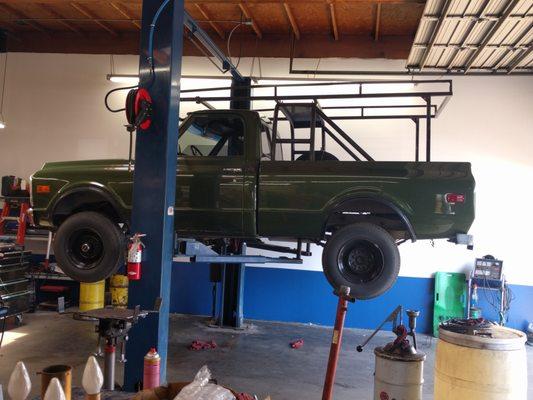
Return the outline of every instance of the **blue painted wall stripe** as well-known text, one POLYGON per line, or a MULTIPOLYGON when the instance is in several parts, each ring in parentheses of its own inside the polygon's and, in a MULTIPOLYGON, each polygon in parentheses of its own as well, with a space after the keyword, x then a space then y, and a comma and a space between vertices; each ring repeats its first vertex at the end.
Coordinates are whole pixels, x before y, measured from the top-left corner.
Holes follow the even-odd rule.
MULTIPOLYGON (((331 326, 334 322, 336 298, 332 293, 332 289, 321 272, 268 268, 248 267, 245 276, 244 311, 245 318, 262 320, 309 323, 331 326)), ((420 332, 428 333, 432 332, 432 319, 434 282, 432 278, 400 277, 392 289, 379 298, 350 304, 346 319, 346 326, 358 328, 375 328, 399 303, 406 308, 422 310, 417 326, 420 332)), ((201 315, 211 315, 212 285, 209 281, 209 266, 205 264, 174 264, 170 312, 201 315)), ((533 321, 533 286, 510 285, 516 297, 512 303, 508 326, 525 330, 529 321, 533 321)), ((491 311, 491 306, 485 301, 484 294, 480 292, 480 305, 485 316, 497 320, 497 315, 491 311)))

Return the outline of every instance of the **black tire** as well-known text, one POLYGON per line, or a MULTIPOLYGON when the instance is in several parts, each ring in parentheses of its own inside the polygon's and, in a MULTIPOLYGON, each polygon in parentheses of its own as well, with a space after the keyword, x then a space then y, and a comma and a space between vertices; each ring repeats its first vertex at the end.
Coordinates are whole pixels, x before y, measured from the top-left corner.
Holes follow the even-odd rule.
MULTIPOLYGON (((314 152, 315 156, 315 160, 318 161, 334 160, 338 161, 338 158, 332 154, 328 152, 324 151, 320 150, 322 151, 316 151, 314 152)), ((309 161, 310 159, 311 153, 310 151, 306 151, 301 154, 295 161, 309 161)))
POLYGON ((106 278, 115 272, 123 264, 125 249, 125 237, 117 225, 103 214, 88 211, 74 214, 65 220, 58 229, 54 239, 54 254, 59 267, 72 279, 82 282, 96 282, 106 278))
POLYGON ((323 268, 326 278, 337 291, 343 286, 349 286, 351 296, 357 299, 371 299, 384 293, 395 283, 400 269, 400 257, 397 245, 387 231, 380 227, 369 223, 360 223, 346 226, 336 231, 326 244, 322 255, 323 268))

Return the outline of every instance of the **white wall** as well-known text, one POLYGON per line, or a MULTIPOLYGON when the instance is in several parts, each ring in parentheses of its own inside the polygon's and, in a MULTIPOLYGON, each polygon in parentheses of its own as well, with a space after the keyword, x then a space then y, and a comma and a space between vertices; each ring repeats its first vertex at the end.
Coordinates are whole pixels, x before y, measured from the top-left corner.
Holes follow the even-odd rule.
MULTIPOLYGON (((454 79, 454 96, 443 113, 433 124, 433 161, 471 161, 477 184, 476 192, 477 216, 471 231, 475 236, 476 247, 473 252, 443 241, 436 241, 434 249, 429 242, 402 245, 402 275, 428 277, 436 270, 461 271, 471 267, 474 258, 489 253, 503 260, 510 283, 533 285, 529 247, 531 243, 530 228, 533 224, 533 214, 530 210, 533 193, 533 77, 467 77, 454 79)), ((10 174, 27 177, 41 166, 44 161, 92 158, 126 157, 128 144, 123 114, 111 114, 104 108, 103 97, 109 89, 120 86, 107 81, 106 76, 110 71, 110 56, 31 54, 9 53, 4 113, 8 128, 0 131, 0 176, 10 174)), ((342 123, 377 160, 404 160, 413 158, 413 123, 398 121, 364 121, 342 123)), ((364 68, 387 69, 403 67, 403 62, 379 60, 320 60, 320 69, 337 68, 364 68)), ((288 61, 284 59, 261 59, 261 70, 256 59, 253 75, 287 77, 288 61)), ((216 72, 210 63, 198 58, 185 58, 183 74, 212 75, 216 72)), ((123 56, 115 58, 116 73, 136 73, 138 57, 123 56)), ((320 252, 315 250, 315 255, 300 268, 317 270, 321 269, 320 252)), ((194 82, 183 80, 182 87, 222 85, 220 81, 194 82)), ((319 60, 298 60, 297 68, 316 68, 319 60)), ((245 74, 251 72, 251 59, 242 59, 241 69, 245 74)), ((124 97, 121 93, 114 100, 114 105, 121 106, 124 97)), ((181 115, 192 108, 188 105, 181 108, 181 115)))

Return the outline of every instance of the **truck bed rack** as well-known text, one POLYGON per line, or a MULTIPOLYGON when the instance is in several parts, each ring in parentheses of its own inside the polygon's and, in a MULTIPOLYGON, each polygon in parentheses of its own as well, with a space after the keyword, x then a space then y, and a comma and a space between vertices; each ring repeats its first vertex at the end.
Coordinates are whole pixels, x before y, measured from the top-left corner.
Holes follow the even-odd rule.
POLYGON ((291 160, 295 160, 297 155, 307 153, 310 160, 315 161, 317 131, 320 130, 321 145, 319 151, 326 151, 326 137, 330 137, 355 160, 373 161, 372 157, 346 132, 335 121, 345 120, 408 119, 414 121, 415 131, 415 161, 421 161, 420 150, 421 121, 425 120, 425 161, 431 161, 431 120, 439 116, 453 94, 452 80, 381 80, 377 81, 344 81, 258 85, 252 85, 252 96, 228 96, 222 92, 229 91, 231 87, 218 87, 181 90, 181 101, 198 103, 209 109, 217 108, 211 103, 234 101, 252 102, 252 110, 262 113, 272 113, 267 118, 272 123, 271 142, 271 159, 275 160, 276 144, 291 144, 291 160), (281 91, 295 88, 310 88, 317 92, 308 94, 280 94, 281 91), (280 121, 288 121, 290 126, 290 137, 280 137, 279 128, 280 121), (309 136, 303 139, 295 134, 295 129, 309 129, 309 136), (354 114, 326 115, 326 109, 328 113, 343 110, 353 110, 354 114), (307 144, 307 150, 297 149, 296 145, 307 144), (377 100, 392 99, 384 104, 375 104, 377 100), (410 90, 388 90, 389 87, 407 88, 410 90), (264 102, 273 102, 273 107, 265 107, 264 102), (335 99, 339 104, 331 105, 326 103, 335 99), (260 102, 261 107, 254 108, 254 102, 260 102), (266 90, 271 90, 273 94, 261 94, 266 90))

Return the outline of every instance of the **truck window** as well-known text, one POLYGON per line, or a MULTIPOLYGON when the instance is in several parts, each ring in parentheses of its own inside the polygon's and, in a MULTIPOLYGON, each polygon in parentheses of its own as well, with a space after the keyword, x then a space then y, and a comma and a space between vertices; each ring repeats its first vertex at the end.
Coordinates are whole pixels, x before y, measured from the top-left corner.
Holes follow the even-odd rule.
MULTIPOLYGON (((266 123, 262 122, 261 125, 261 160, 265 161, 268 160, 272 160, 271 143, 272 145, 272 130, 271 126, 266 123)), ((277 161, 283 161, 283 149, 281 143, 277 143, 276 146, 276 157, 275 157, 277 161)))
POLYGON ((241 117, 234 115, 219 116, 205 115, 191 116, 180 131, 180 135, 178 139, 178 155, 198 157, 199 156, 214 156, 219 157, 236 156, 240 156, 244 155, 244 122, 241 117))
POLYGON ((271 160, 271 130, 269 126, 265 123, 261 123, 261 160, 271 160))

